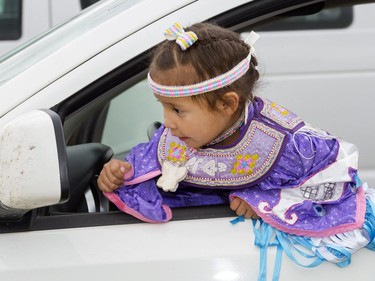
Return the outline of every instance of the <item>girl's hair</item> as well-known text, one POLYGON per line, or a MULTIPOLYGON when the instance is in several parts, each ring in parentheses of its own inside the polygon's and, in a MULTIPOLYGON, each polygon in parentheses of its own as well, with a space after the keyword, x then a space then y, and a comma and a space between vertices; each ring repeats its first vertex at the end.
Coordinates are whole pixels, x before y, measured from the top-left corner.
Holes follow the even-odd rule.
MULTIPOLYGON (((198 40, 184 52, 175 41, 165 41, 160 44, 153 53, 153 57, 150 66, 150 71, 152 76, 157 73, 169 70, 175 70, 177 75, 183 69, 188 70, 192 69, 191 75, 182 75, 175 81, 176 85, 167 85, 170 86, 183 86, 198 83, 222 74, 230 70, 241 61, 249 54, 250 48, 241 38, 239 34, 211 23, 198 23, 184 29, 187 31, 193 31, 198 36, 198 40)), ((238 94, 240 99, 239 108, 242 111, 247 100, 253 101, 253 90, 255 82, 259 79, 259 72, 256 70, 257 62, 256 58, 252 55, 250 67, 247 73, 230 85, 215 91, 193 96, 196 100, 206 100, 212 109, 215 109, 216 100, 222 100, 223 94, 230 91, 234 91, 238 94)))

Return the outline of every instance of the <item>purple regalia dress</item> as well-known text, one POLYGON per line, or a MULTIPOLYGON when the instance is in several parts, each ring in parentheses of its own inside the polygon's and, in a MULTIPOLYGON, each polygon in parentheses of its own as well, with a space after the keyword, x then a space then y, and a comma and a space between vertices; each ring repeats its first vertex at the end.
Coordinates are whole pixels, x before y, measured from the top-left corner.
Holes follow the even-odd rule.
MULTIPOLYGON (((240 128, 240 136, 236 142, 226 147, 207 147, 196 150, 189 147, 182 141, 171 134, 169 129, 162 126, 154 135, 150 142, 136 146, 125 159, 132 164, 133 170, 126 175, 125 185, 113 192, 105 194, 119 209, 146 222, 165 222, 171 219, 173 207, 229 203, 235 196, 245 200, 254 210, 266 225, 289 235, 311 237, 314 243, 323 243, 322 238, 338 234, 364 229, 369 216, 373 217, 373 191, 361 183, 357 175, 358 152, 354 145, 330 135, 323 131, 307 125, 294 113, 269 100, 258 98, 248 106, 246 121, 240 128), (187 174, 179 184, 176 192, 165 192, 157 186, 157 181, 162 174, 161 168, 165 162, 187 168, 187 174)), ((365 239, 358 245, 359 249, 374 240, 374 228, 370 228, 362 235, 365 239)))

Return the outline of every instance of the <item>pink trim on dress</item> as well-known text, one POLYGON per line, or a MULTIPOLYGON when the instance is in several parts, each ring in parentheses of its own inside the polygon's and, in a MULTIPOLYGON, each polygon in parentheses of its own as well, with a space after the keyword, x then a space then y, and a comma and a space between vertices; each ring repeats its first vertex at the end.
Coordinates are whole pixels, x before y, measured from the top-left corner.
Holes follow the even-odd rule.
MULTIPOLYGON (((147 181, 148 180, 153 178, 161 174, 161 171, 159 170, 155 170, 157 171, 153 171, 138 177, 132 180, 128 181, 126 181, 127 178, 131 178, 134 174, 134 171, 133 174, 131 177, 127 177, 128 173, 124 175, 126 176, 124 177, 125 181, 124 185, 132 185, 147 181)), ((133 172, 133 169, 132 170, 133 172)))
POLYGON ((172 212, 170 208, 166 205, 162 205, 163 208, 166 214, 166 219, 162 221, 155 221, 148 218, 147 218, 140 213, 126 205, 115 193, 111 192, 103 192, 106 198, 116 205, 120 210, 136 218, 145 222, 152 223, 162 223, 171 220, 172 216, 172 212))
MULTIPOLYGON (((253 209, 257 214, 264 221, 273 227, 277 229, 286 233, 293 234, 301 236, 314 237, 318 237, 322 238, 330 236, 341 233, 344 233, 352 230, 359 229, 363 226, 365 218, 366 206, 366 201, 364 189, 362 187, 358 187, 356 195, 357 202, 356 215, 356 221, 352 223, 349 223, 331 228, 327 230, 323 231, 301 230, 291 229, 271 219, 269 215, 260 212, 255 208, 253 209)), ((234 197, 238 197, 246 202, 246 200, 240 196, 236 195, 230 195, 230 200, 233 200, 234 197)))

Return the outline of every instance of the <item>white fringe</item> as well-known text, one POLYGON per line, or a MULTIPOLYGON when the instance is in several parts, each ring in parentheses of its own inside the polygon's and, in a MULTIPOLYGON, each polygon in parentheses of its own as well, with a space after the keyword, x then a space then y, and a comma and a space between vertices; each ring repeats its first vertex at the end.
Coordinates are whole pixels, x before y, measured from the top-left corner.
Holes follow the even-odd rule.
MULTIPOLYGON (((358 229, 350 231, 344 233, 338 234, 323 238, 311 238, 311 241, 314 247, 314 250, 318 252, 328 261, 335 263, 341 262, 341 259, 330 252, 326 247, 339 247, 344 249, 353 254, 359 250, 364 247, 370 242, 365 235, 361 229, 358 229)), ((368 187, 367 183, 363 183, 362 186, 366 194, 366 198, 374 202, 375 202, 375 190, 368 187)))

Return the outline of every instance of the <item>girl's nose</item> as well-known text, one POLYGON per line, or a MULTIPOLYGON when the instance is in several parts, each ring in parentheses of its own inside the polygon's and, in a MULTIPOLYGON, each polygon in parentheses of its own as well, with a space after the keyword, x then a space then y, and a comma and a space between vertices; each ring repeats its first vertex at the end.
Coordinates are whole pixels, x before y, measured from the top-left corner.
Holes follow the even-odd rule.
POLYGON ((170 129, 174 129, 176 128, 175 121, 174 123, 173 118, 170 113, 169 114, 167 110, 164 110, 164 123, 165 127, 170 129))

